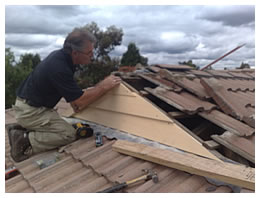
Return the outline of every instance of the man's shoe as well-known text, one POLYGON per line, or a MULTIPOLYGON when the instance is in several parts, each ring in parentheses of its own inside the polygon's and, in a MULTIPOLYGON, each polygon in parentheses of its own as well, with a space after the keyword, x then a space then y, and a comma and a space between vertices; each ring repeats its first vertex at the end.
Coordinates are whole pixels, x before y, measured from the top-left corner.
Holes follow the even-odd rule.
POLYGON ((30 155, 28 155, 28 149, 30 150, 31 145, 29 140, 28 133, 23 130, 19 129, 11 128, 8 131, 9 142, 11 147, 11 155, 15 162, 20 162, 30 157, 30 155), (24 153, 27 152, 26 154, 24 153))
POLYGON ((27 129, 24 128, 20 125, 16 123, 12 123, 14 124, 10 124, 6 125, 7 132, 8 131, 14 129, 22 130, 26 131, 27 129))

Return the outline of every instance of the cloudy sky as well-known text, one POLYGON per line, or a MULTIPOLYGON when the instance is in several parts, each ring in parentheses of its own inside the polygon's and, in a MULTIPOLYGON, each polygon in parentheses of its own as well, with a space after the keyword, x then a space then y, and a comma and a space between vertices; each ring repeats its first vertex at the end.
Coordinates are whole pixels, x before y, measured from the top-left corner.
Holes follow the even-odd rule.
POLYGON ((67 6, 63 5, 53 6, 23 6, 5 5, 5 47, 10 47, 18 58, 20 54, 29 53, 39 53, 42 58, 46 57, 51 51, 61 47, 66 36, 74 27, 81 27, 93 21, 97 23, 100 28, 104 29, 112 25, 123 29, 123 39, 122 44, 115 49, 111 55, 120 57, 127 49, 129 42, 134 42, 140 50, 141 55, 149 58, 149 64, 161 63, 170 64, 178 64, 178 62, 191 60, 198 66, 204 66, 241 44, 246 44, 246 45, 221 61, 213 66, 217 69, 228 67, 239 67, 242 62, 255 66, 255 6, 240 5, 230 6, 215 6, 209 5, 205 6, 155 5, 142 5, 136 6, 130 5, 84 6, 67 6))

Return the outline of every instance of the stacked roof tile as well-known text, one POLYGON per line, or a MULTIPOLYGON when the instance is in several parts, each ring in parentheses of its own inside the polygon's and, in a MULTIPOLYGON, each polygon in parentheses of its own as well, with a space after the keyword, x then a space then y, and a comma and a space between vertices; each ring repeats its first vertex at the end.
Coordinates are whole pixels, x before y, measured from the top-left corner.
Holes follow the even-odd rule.
POLYGON ((225 185, 218 187, 210 183, 203 177, 186 173, 185 172, 159 165, 115 152, 111 148, 114 141, 107 140, 102 147, 96 148, 94 142, 94 137, 86 140, 79 140, 73 143, 64 149, 65 153, 59 153, 56 151, 51 151, 40 154, 20 163, 14 164, 19 170, 21 174, 6 181, 6 192, 93 192, 98 192, 112 186, 117 182, 121 183, 143 175, 142 169, 152 169, 157 172, 160 181, 156 184, 151 181, 132 186, 120 192, 185 192, 189 193, 194 192, 232 192, 231 188, 225 185), (36 161, 48 159, 54 156, 58 156, 58 161, 50 166, 41 169, 36 161))

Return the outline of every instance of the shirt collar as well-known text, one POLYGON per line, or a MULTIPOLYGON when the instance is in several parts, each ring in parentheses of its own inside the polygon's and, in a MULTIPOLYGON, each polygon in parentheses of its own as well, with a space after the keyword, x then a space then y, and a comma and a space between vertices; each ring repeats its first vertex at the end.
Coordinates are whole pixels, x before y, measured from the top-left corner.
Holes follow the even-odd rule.
POLYGON ((77 67, 78 69, 79 65, 77 64, 73 64, 72 58, 70 54, 68 53, 62 48, 61 50, 64 55, 66 59, 69 64, 70 67, 73 72, 73 74, 76 70, 77 67))

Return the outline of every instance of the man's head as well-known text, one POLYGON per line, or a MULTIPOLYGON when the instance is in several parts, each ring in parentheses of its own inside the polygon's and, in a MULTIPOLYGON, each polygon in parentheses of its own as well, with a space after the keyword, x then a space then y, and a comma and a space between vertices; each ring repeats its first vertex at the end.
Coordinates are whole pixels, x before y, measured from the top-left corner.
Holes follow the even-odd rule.
POLYGON ((66 52, 70 53, 72 58, 73 64, 86 64, 90 63, 93 53, 94 44, 96 41, 96 39, 93 34, 92 34, 85 28, 76 28, 70 33, 69 33, 64 42, 64 43, 63 47, 66 52))

